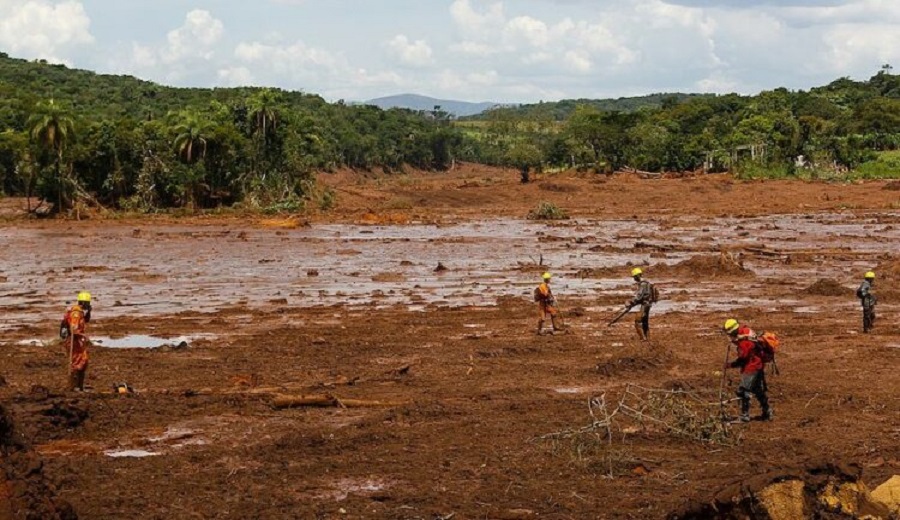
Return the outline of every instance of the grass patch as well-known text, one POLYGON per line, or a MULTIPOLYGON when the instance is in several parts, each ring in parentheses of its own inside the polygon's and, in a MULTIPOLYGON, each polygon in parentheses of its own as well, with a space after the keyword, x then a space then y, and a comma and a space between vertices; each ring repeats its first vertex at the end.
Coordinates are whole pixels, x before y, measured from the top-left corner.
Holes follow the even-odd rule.
POLYGON ((879 153, 875 160, 864 162, 849 175, 855 179, 900 179, 900 151, 889 151, 879 153))
POLYGON ((551 202, 542 202, 528 214, 527 218, 531 220, 564 220, 569 218, 567 212, 551 202))

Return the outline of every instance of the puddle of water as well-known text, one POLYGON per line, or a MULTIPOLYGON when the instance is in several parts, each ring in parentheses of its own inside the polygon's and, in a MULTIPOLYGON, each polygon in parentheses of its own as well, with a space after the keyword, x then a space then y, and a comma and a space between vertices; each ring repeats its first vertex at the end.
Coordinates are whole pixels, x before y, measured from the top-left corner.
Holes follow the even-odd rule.
POLYGON ((148 349, 159 348, 166 345, 173 346, 177 346, 183 342, 189 343, 198 337, 196 336, 181 336, 173 338, 167 338, 145 335, 131 335, 120 338, 98 337, 91 337, 92 344, 107 348, 129 348, 148 349))
POLYGON ((561 388, 556 388, 552 389, 557 393, 562 394, 578 394, 587 393, 591 390, 583 387, 563 387, 561 388))
POLYGON ((159 453, 155 453, 144 450, 108 450, 104 452, 106 456, 114 458, 142 458, 161 455, 159 453))

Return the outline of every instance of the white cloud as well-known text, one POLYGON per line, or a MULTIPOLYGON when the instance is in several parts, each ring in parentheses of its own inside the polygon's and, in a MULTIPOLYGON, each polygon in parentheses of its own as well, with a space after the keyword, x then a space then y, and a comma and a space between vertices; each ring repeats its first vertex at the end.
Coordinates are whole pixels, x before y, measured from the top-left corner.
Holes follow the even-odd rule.
POLYGON ((874 72, 874 68, 881 64, 892 63, 900 63, 900 30, 896 25, 888 24, 870 26, 864 31, 860 31, 856 25, 842 25, 829 29, 825 34, 823 38, 828 48, 824 65, 832 74, 837 75, 855 67, 859 63, 866 63, 870 72, 874 72))
POLYGON ((228 67, 220 69, 217 74, 220 81, 226 85, 235 87, 242 86, 251 86, 255 85, 253 74, 245 67, 238 66, 236 67, 228 67))
MULTIPOLYGON (((88 14, 100 0, 0 0, 0 50, 19 56, 67 60, 84 67, 130 73, 164 83, 191 86, 256 84, 320 93, 327 98, 365 99, 403 91, 478 100, 525 101, 563 97, 613 97, 664 91, 752 92, 773 87, 805 88, 826 83, 840 76, 867 78, 884 63, 900 64, 900 0, 442 0, 438 9, 400 9, 401 1, 357 2, 353 10, 339 9, 343 3, 302 0, 268 0, 260 3, 228 2, 227 29, 214 10, 179 10, 185 3, 127 0, 148 11, 131 21, 106 19, 94 36, 88 14), (322 32, 321 26, 338 18, 343 21, 322 32), (101 45, 90 45, 96 35, 101 45)), ((124 10, 101 11, 106 17, 124 10)))
POLYGON ((81 2, 75 1, 52 2, 48 0, 7 1, 0 1, 0 45, 4 50, 20 56, 46 59, 52 62, 66 62, 75 47, 91 44, 95 40, 90 31, 90 20, 81 2))
POLYGON ((167 33, 167 47, 161 51, 163 61, 167 63, 175 63, 188 58, 196 58, 208 60, 212 57, 215 44, 218 43, 224 33, 224 26, 222 22, 212 16, 210 12, 203 10, 194 10, 187 13, 184 25, 167 33))
POLYGON ((208 11, 197 9, 187 13, 181 26, 168 32, 165 41, 155 44, 144 44, 132 42, 130 56, 119 58, 112 67, 117 70, 170 83, 182 83, 191 78, 208 77, 215 74, 215 61, 216 53, 225 33, 224 24, 208 11))
POLYGON ((415 67, 425 67, 433 63, 433 49, 423 40, 410 41, 405 35, 397 35, 386 44, 390 53, 404 65, 415 67))

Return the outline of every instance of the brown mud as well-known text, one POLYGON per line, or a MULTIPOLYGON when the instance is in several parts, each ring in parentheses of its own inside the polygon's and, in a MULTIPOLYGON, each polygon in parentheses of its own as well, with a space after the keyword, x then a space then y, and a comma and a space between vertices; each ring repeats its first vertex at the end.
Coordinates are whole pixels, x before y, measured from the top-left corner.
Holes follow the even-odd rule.
MULTIPOLYGON (((862 479, 873 488, 900 471, 900 402, 895 368, 900 360, 900 333, 896 329, 900 276, 898 195, 883 184, 741 183, 724 176, 653 180, 562 175, 519 187, 515 173, 469 168, 455 174, 364 178, 344 172, 327 179, 339 192, 335 216, 278 220, 222 218, 10 222, 0 226, 0 291, 6 304, 0 328, 0 401, 40 471, 40 501, 10 514, 47 514, 46 503, 84 518, 396 518, 688 518, 708 505, 742 500, 739 490, 793 475, 815 490, 823 468, 856 468, 846 480, 862 479), (629 385, 691 392, 716 400, 726 342, 718 329, 731 316, 784 338, 778 374, 769 379, 776 420, 732 426, 729 444, 702 443, 651 427, 622 428, 611 442, 595 432, 565 443, 549 441, 548 434, 590 426, 590 398, 617 395, 629 385), (54 336, 67 300, 84 288, 96 295, 87 394, 65 393, 65 357, 54 336), (611 328, 606 324, 633 294, 630 267, 638 265, 661 290, 662 299, 651 312, 651 345, 637 341, 630 315, 611 328), (536 336, 531 291, 548 269, 570 334, 536 336), (870 268, 878 272, 879 317, 873 334, 862 334, 859 304, 850 290, 870 268), (523 220, 541 199, 556 203, 573 217, 564 223, 523 220), (132 334, 160 338, 162 348, 105 348, 99 339, 129 342, 132 334), (330 406, 274 408, 281 396, 326 396, 330 406), (804 291, 821 278, 849 289, 843 298, 804 291), (112 385, 129 382, 136 394, 116 395, 112 385), (409 201, 411 210, 393 210, 397 196, 409 201)), ((28 479, 8 472, 0 496, 28 479)), ((738 375, 727 373, 726 399, 732 396, 738 375)))

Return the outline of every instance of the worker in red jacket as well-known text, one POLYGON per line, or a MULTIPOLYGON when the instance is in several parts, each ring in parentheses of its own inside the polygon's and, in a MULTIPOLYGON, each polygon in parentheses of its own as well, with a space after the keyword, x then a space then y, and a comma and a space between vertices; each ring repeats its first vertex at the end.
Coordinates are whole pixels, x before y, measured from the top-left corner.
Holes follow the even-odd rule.
POLYGON ((741 382, 736 392, 741 401, 741 411, 740 420, 745 423, 750 421, 749 411, 751 402, 751 395, 756 397, 762 410, 761 420, 771 420, 774 416, 768 400, 765 373, 765 364, 760 354, 758 342, 756 335, 749 327, 740 325, 736 319, 728 319, 724 325, 724 329, 737 351, 737 359, 723 368, 739 368, 741 372, 741 382))

